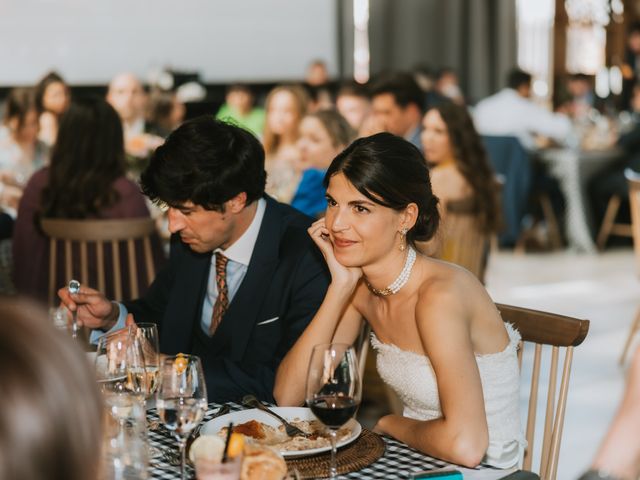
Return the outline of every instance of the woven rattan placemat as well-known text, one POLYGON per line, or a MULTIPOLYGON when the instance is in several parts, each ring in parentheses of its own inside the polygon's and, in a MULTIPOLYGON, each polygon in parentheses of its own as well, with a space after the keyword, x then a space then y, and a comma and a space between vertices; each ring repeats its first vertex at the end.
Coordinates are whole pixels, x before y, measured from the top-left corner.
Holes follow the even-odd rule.
MULTIPOLYGON (((385 443, 381 437, 367 429, 363 429, 361 434, 357 440, 337 451, 337 469, 339 474, 343 474, 360 470, 376 461, 384 454, 385 448, 385 443)), ((327 477, 329 472, 330 452, 311 456, 286 460, 289 469, 296 469, 302 479, 327 477)))

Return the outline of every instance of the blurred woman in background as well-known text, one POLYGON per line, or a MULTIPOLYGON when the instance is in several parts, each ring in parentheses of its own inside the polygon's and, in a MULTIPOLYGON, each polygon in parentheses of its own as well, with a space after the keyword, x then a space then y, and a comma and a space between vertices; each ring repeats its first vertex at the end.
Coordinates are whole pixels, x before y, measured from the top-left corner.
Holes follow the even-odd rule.
POLYGON ((309 100, 306 92, 302 87, 294 85, 281 85, 271 90, 266 99, 266 117, 263 141, 266 156, 265 161, 265 168, 268 174, 266 192, 282 202, 290 203, 296 190, 297 184, 295 180, 295 167, 299 157, 299 151, 297 147, 300 122, 306 113, 309 100))
POLYGON ((59 126, 60 119, 62 115, 67 109, 70 103, 70 92, 68 87, 62 77, 55 72, 50 72, 42 78, 35 88, 36 100, 36 106, 39 112, 39 122, 40 126, 39 139, 47 145, 52 146, 55 142, 59 126))
POLYGON ((71 105, 61 122, 57 141, 52 154, 51 165, 35 173, 27 185, 19 207, 13 240, 14 282, 19 293, 43 300, 47 300, 48 270, 48 243, 39 226, 39 219, 45 218, 81 219, 88 218, 116 219, 121 218, 148 217, 149 211, 137 184, 125 177, 125 157, 121 122, 115 110, 102 99, 95 98, 79 101, 71 105))
POLYGON ((291 205, 309 216, 318 217, 324 214, 327 204, 323 183, 324 175, 331 162, 355 137, 355 132, 346 120, 336 110, 321 110, 315 113, 307 115, 300 124, 300 137, 297 143, 300 154, 300 180, 292 201, 291 205))
POLYGON ((0 129, 0 208, 14 218, 15 212, 22 194, 22 190, 26 182, 34 171, 46 163, 48 156, 48 148, 38 140, 39 124, 35 93, 33 89, 25 88, 16 88, 11 91, 7 99, 3 125, 0 129))
POLYGON ((84 353, 72 342, 71 338, 56 330, 47 320, 47 313, 28 303, 2 299, 0 303, 0 377, 2 381, 3 406, 0 417, 0 479, 43 480, 96 479, 100 456, 101 434, 101 399, 96 385, 94 373, 84 353))
POLYGON ((431 166, 430 174, 434 193, 440 200, 443 222, 437 245, 430 245, 435 251, 436 255, 444 259, 461 265, 473 272, 482 280, 486 259, 487 242, 490 235, 497 232, 500 226, 500 211, 497 194, 498 186, 482 143, 466 108, 451 102, 444 102, 428 110, 423 119, 423 129, 421 137, 426 159, 431 166))

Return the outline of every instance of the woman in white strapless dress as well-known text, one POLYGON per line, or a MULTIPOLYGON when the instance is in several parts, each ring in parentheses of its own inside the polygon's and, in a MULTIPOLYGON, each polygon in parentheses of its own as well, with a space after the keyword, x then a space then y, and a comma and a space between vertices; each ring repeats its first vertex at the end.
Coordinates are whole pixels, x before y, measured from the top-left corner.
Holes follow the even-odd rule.
POLYGON ((389 435, 429 455, 467 467, 474 467, 482 462, 501 468, 515 467, 521 458, 525 444, 520 424, 518 406, 519 376, 516 350, 520 335, 509 325, 505 325, 485 289, 473 275, 460 267, 417 254, 414 247, 416 241, 428 241, 436 232, 439 221, 437 201, 431 190, 428 170, 420 152, 407 141, 386 132, 355 141, 332 162, 325 178, 328 206, 325 218, 314 223, 308 230, 327 261, 333 278, 320 309, 281 364, 276 375, 274 397, 279 405, 299 405, 303 403, 307 364, 313 344, 333 342, 354 343, 364 320, 372 326, 372 344, 378 351, 378 369, 383 379, 398 392, 405 405, 404 415, 386 415, 377 422, 376 430, 389 435))

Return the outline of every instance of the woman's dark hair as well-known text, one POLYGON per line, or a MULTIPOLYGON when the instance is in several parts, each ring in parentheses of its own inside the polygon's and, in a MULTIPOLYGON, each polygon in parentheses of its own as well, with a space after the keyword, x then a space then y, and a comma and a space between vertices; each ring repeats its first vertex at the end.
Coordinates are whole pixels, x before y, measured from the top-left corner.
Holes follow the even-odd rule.
POLYGON ((93 372, 83 351, 61 332, 55 330, 47 318, 47 313, 30 303, 0 298, 0 373, 3 408, 0 414, 0 479, 38 480, 46 478, 52 480, 86 479, 97 478, 100 456, 102 403, 93 372))
POLYGON ((484 147, 480 137, 466 108, 448 101, 437 105, 431 108, 439 113, 448 130, 449 140, 458 170, 471 187, 476 204, 478 225, 481 231, 489 233, 497 231, 501 228, 499 199, 497 194, 495 174, 490 164, 484 147))
POLYGON ((46 110, 43 104, 43 99, 46 91, 49 85, 56 83, 61 83, 68 92, 68 87, 66 83, 62 77, 56 72, 52 71, 45 75, 38 83, 35 87, 35 94, 36 106, 40 114, 46 110))
POLYGON ((126 169, 122 126, 118 114, 105 100, 95 97, 74 102, 62 117, 56 143, 51 156, 48 184, 43 191, 42 200, 42 216, 52 218, 83 218, 98 215, 101 210, 114 204, 120 199, 113 185, 114 181, 125 174, 126 169))
POLYGON ((266 177, 264 166, 264 151, 259 141, 254 135, 240 127, 216 120, 212 115, 205 115, 186 122, 170 134, 164 144, 156 149, 147 168, 142 172, 140 182, 143 191, 152 201, 174 207, 179 206, 188 201, 210 210, 223 211, 223 204, 242 192, 246 192, 248 204, 260 198, 264 192, 266 177))
POLYGON ((11 90, 6 100, 4 119, 4 123, 8 123, 12 119, 18 119, 18 129, 23 127, 27 114, 31 111, 37 111, 35 91, 33 88, 19 87, 11 90))
POLYGON ((440 218, 437 206, 439 200, 432 192, 428 168, 421 153, 414 145, 400 137, 387 133, 380 133, 356 140, 335 158, 329 167, 324 179, 324 185, 326 189, 332 176, 342 173, 357 190, 375 203, 400 212, 413 202, 418 206, 418 218, 413 228, 407 232, 407 242, 414 246, 416 241, 429 241, 438 229, 440 218))

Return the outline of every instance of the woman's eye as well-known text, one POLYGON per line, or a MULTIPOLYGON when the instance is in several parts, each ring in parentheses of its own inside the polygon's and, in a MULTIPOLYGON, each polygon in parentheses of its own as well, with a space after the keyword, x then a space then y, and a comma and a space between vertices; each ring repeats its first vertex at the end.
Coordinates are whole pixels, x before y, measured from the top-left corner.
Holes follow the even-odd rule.
POLYGON ((327 198, 327 202, 328 206, 335 206, 338 204, 335 202, 336 201, 330 198, 327 198))
POLYGON ((358 213, 368 213, 369 211, 368 209, 360 205, 355 206, 355 208, 358 213))

